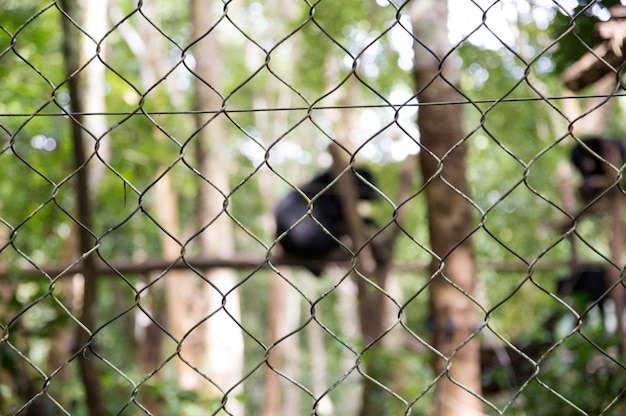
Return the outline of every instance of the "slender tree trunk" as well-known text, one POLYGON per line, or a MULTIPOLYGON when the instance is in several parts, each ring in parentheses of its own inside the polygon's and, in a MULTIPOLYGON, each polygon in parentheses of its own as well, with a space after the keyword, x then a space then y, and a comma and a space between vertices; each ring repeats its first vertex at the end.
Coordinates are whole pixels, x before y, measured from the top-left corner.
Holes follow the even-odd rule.
MULTIPOLYGON (((347 340, 358 340, 360 335, 358 324, 359 320, 358 301, 358 291, 356 284, 353 280, 345 280, 336 288, 337 296, 337 300, 334 310, 335 315, 342 317, 339 321, 340 334, 344 334, 347 340)), ((342 410, 343 414, 358 414, 362 406, 363 398, 363 383, 358 374, 355 374, 342 382, 341 389, 342 393, 339 396, 336 404, 337 408, 342 410)), ((349 349, 343 349, 339 362, 341 368, 349 368, 354 365, 355 356, 349 349)))
MULTIPOLYGON (((280 352, 276 346, 268 351, 268 364, 265 368, 264 379, 264 387, 265 391, 264 396, 263 407, 261 413, 262 416, 274 416, 280 414, 280 376, 273 370, 280 362, 280 352)), ((280 336, 281 319, 284 315, 283 304, 284 291, 282 285, 282 277, 272 272, 270 286, 270 300, 268 318, 268 328, 269 344, 276 342, 280 336)))
POLYGON ((90 197, 93 199, 107 168, 105 164, 110 158, 110 141, 107 129, 105 91, 107 84, 105 78, 106 66, 100 61, 105 59, 105 50, 98 44, 107 32, 108 0, 100 0, 96 2, 85 2, 81 4, 84 17, 82 27, 93 39, 81 36, 81 62, 88 62, 87 66, 81 70, 79 81, 81 93, 84 98, 84 110, 91 115, 84 116, 84 126, 88 134, 88 142, 94 142, 94 150, 97 155, 90 164, 89 186, 92 192, 90 197))
MULTIPOLYGON (((229 257, 233 255, 234 248, 232 223, 225 211, 225 203, 229 193, 228 172, 228 158, 225 151, 228 147, 228 139, 225 126, 226 117, 220 112, 224 98, 218 93, 221 82, 221 61, 220 46, 213 26, 217 20, 213 13, 213 1, 191 0, 191 7, 194 45, 191 50, 195 58, 195 108, 199 112, 194 116, 197 134, 194 138, 197 164, 200 175, 197 202, 197 228, 201 231, 197 239, 201 254, 206 256, 229 257), (217 113, 201 114, 204 110, 217 113)), ((243 371, 243 335, 236 322, 241 320, 239 294, 234 288, 237 282, 237 275, 232 269, 216 268, 207 271, 205 275, 210 284, 205 284, 204 309, 199 317, 210 316, 198 330, 204 331, 203 350, 203 362, 206 373, 218 386, 220 390, 210 393, 226 402, 226 409, 233 414, 242 415, 244 411, 243 404, 235 398, 241 390, 240 382, 243 371)))
MULTIPOLYGON (((383 333, 388 323, 384 321, 385 313, 380 312, 386 308, 389 301, 384 291, 386 284, 391 258, 392 247, 396 234, 387 239, 383 244, 388 247, 387 255, 382 257, 374 256, 375 244, 367 240, 367 236, 363 233, 364 227, 362 218, 358 215, 357 206, 358 198, 356 186, 349 175, 342 175, 338 181, 338 185, 342 190, 339 195, 343 213, 349 232, 353 252, 358 253, 353 274, 358 290, 358 308, 361 331, 366 347, 363 353, 364 357, 364 371, 372 378, 383 384, 387 384, 389 379, 393 377, 393 369, 383 365, 381 359, 384 346, 378 339, 383 333)), ((384 414, 387 394, 371 381, 365 379, 363 387, 360 416, 372 416, 384 414)), ((333 173, 338 176, 348 164, 348 155, 338 146, 334 144, 328 147, 333 159, 333 173)), ((346 139, 343 143, 349 143, 346 139)))
MULTIPOLYGON (((625 195, 620 186, 615 186, 597 203, 605 204, 611 223, 609 238, 610 259, 613 264, 607 265, 607 272, 606 276, 608 287, 614 287, 609 296, 613 301, 615 306, 616 330, 620 337, 620 352, 622 359, 626 358, 626 328, 624 324, 624 315, 626 304, 626 289, 625 278, 623 270, 624 232, 624 223, 623 219, 626 207, 625 202, 625 195)), ((613 166, 619 168, 623 162, 621 155, 618 151, 617 153, 606 154, 607 161, 613 166)))
MULTIPOLYGON (((387 334, 382 340, 378 339, 390 324, 388 313, 383 312, 395 307, 387 296, 386 291, 394 244, 401 228, 394 226, 390 227, 373 241, 362 231, 366 228, 357 210, 358 198, 356 186, 349 175, 342 175, 337 182, 342 191, 340 195, 340 202, 350 238, 353 252, 357 253, 354 277, 358 291, 358 313, 361 332, 366 346, 363 359, 365 372, 372 378, 385 385, 395 378, 393 368, 384 364, 384 358, 387 334)), ((387 393, 376 384, 366 379, 363 383, 361 401, 360 416, 376 416, 384 413, 387 393)), ((344 147, 349 149, 353 147, 349 140, 352 123, 356 124, 356 117, 359 113, 355 111, 343 110, 340 117, 336 112, 330 114, 329 118, 335 121, 336 126, 337 140, 344 147)), ((331 144, 328 149, 333 159, 333 174, 338 175, 348 166, 350 156, 339 145, 331 144)), ((408 196, 411 185, 410 173, 403 171, 399 179, 400 183, 398 201, 404 201, 408 196)), ((349 107, 351 97, 356 96, 348 89, 343 98, 336 104, 349 107)), ((396 222, 402 223, 406 214, 405 209, 397 213, 396 222)))
POLYGON ((301 407, 301 390, 279 375, 277 371, 287 374, 297 380, 301 379, 301 364, 300 333, 295 333, 284 339, 283 338, 299 326, 301 322, 301 298, 295 294, 292 287, 279 275, 275 273, 271 275, 270 290, 270 298, 268 328, 268 344, 271 345, 280 340, 281 341, 270 349, 264 376, 265 399, 261 413, 264 416, 299 414, 301 407))
MULTIPOLYGON (((611 252, 611 261, 619 267, 623 267, 622 259, 624 247, 624 224, 623 219, 625 207, 624 200, 624 194, 618 189, 614 189, 610 195, 611 234, 609 243, 611 252)), ((607 276, 608 284, 616 286, 610 293, 610 298, 614 301, 617 327, 616 330, 620 337, 620 352, 622 360, 626 360, 626 328, 624 324, 624 317, 626 298, 626 278, 623 273, 616 267, 609 265, 607 271, 607 276)))
MULTIPOLYGON (((88 169, 88 160, 85 147, 86 138, 81 127, 84 121, 81 114, 85 109, 79 83, 78 74, 73 75, 80 67, 80 57, 75 29, 67 17, 63 17, 64 39, 63 43, 66 68, 71 106, 72 137, 76 174, 77 219, 80 225, 79 236, 79 246, 80 254, 84 256, 83 263, 84 289, 81 321, 84 327, 78 327, 76 333, 76 346, 79 352, 77 356, 86 393, 87 401, 86 405, 91 416, 102 416, 106 414, 102 387, 98 370, 96 366, 97 361, 89 351, 90 346, 95 342, 90 333, 95 327, 95 309, 97 305, 97 268, 95 256, 92 252, 94 248, 94 240, 92 236, 92 213, 88 169)), ((77 2, 70 0, 61 0, 61 6, 65 13, 76 21, 81 22, 79 10, 77 2)))
MULTIPOLYGON (((165 323, 170 333, 179 341, 184 337, 186 333, 196 323, 188 321, 188 298, 196 292, 193 282, 193 274, 187 270, 176 269, 169 272, 165 277, 166 307, 162 311, 153 299, 141 301, 157 322, 165 323)), ((146 91, 152 88, 159 80, 157 73, 168 64, 162 36, 155 36, 154 29, 150 23, 141 18, 136 27, 129 24, 120 26, 116 29, 128 46, 143 64, 140 68, 141 87, 146 91)), ((161 250, 163 259, 167 261, 176 261, 181 255, 181 232, 179 224, 179 213, 178 198, 169 173, 157 179, 152 190, 156 202, 153 208, 159 223, 169 234, 160 233, 161 250)), ((150 321, 146 322, 142 311, 135 311, 135 325, 143 331, 137 335, 137 347, 135 353, 136 362, 143 371, 150 372, 162 362, 162 349, 163 331, 150 321)), ((177 384, 182 388, 191 388, 196 385, 194 379, 201 377, 182 360, 175 360, 177 384)), ((153 1, 143 1, 142 12, 152 22, 159 24, 161 18, 158 8, 153 1)), ((156 416, 162 414, 161 399, 148 396, 140 400, 156 416)), ((110 9, 112 20, 121 21, 125 17, 115 2, 110 9)), ((179 95, 173 88, 167 88, 168 103, 180 101, 179 95)), ((156 142, 162 142, 163 136, 155 126, 152 131, 152 139, 156 142)), ((153 287, 141 296, 152 296, 158 289, 153 287)), ((157 170, 159 176, 167 167, 161 164, 157 170)), ((181 345, 181 355, 185 355, 181 345)), ((160 377, 160 372, 155 377, 160 377)))
MULTIPOLYGON (((310 367, 312 370, 312 377, 311 384, 313 394, 317 397, 327 389, 328 352, 324 344, 324 332, 320 326, 314 323, 310 323, 306 328, 308 343, 308 349, 310 352, 310 367)), ((318 415, 327 415, 329 410, 333 407, 329 397, 325 396, 318 404, 318 415)), ((323 322, 324 318, 319 310, 317 311, 316 318, 323 322)), ((294 411, 299 409, 294 406, 294 411)), ((316 293, 312 291, 308 293, 316 293)), ((289 414, 295 414, 292 412, 289 414)))
POLYGON ((436 374, 441 377, 437 383, 435 415, 463 415, 482 414, 482 402, 472 394, 481 394, 479 351, 479 341, 473 334, 476 323, 477 307, 468 296, 473 294, 475 289, 475 261, 469 237, 472 229, 471 205, 462 197, 469 192, 465 172, 466 145, 461 142, 464 138, 461 107, 453 105, 428 105, 429 103, 458 101, 463 97, 454 89, 458 76, 458 70, 450 56, 442 61, 451 48, 447 35, 447 1, 421 1, 412 3, 411 13, 414 35, 420 42, 414 42, 415 58, 414 73, 420 106, 418 116, 423 149, 420 154, 422 173, 426 186, 426 193, 429 221, 429 232, 432 249, 436 255, 431 264, 430 302, 432 316, 436 324, 433 345, 442 354, 435 359, 434 366, 436 374))

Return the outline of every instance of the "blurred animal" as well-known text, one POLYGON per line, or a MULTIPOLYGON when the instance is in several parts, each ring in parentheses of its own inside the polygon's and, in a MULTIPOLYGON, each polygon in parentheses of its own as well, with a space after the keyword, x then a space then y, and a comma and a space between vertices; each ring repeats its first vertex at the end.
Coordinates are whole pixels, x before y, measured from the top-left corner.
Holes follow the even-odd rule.
MULTIPOLYGON (((341 187, 335 183, 329 186, 336 177, 329 171, 325 171, 314 177, 311 181, 288 193, 279 203, 275 210, 276 236, 286 254, 307 258, 323 258, 339 247, 338 241, 348 233, 340 198, 341 187), (310 199, 312 210, 308 215, 310 199)), ((347 171, 343 175, 348 175, 354 180, 358 198, 362 200, 373 200, 379 197, 374 188, 374 180, 372 175, 368 170, 361 168, 347 171)), ((323 268, 323 263, 314 266, 309 263, 305 267, 317 276, 321 275, 323 268)), ((364 218, 365 223, 372 224, 372 219, 364 218)))
POLYGON ((606 301, 611 298, 607 292, 609 286, 609 282, 607 278, 607 272, 604 267, 594 266, 582 267, 572 275, 557 282, 557 294, 561 296, 571 295, 578 300, 580 308, 585 309, 594 302, 599 308, 603 323, 606 315, 606 301))
POLYGON ((626 142, 597 137, 593 137, 582 140, 583 145, 578 142, 571 151, 571 162, 575 166, 582 176, 582 180, 579 190, 580 196, 587 204, 596 198, 613 184, 617 175, 616 169, 620 169, 626 161, 626 142))

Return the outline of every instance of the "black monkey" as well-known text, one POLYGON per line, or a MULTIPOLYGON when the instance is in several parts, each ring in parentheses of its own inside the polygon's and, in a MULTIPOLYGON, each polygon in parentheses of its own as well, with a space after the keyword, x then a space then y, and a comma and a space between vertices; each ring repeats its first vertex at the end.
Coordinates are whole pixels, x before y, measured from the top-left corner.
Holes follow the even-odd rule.
POLYGON ((562 295, 573 295, 578 297, 580 301, 584 302, 581 307, 585 308, 590 304, 596 302, 599 309, 601 318, 603 323, 605 322, 606 310, 606 301, 610 299, 610 294, 605 294, 611 285, 607 275, 607 271, 605 267, 597 266, 585 266, 576 271, 574 274, 557 282, 557 294, 562 295))
POLYGON ((579 295, 585 302, 584 308, 589 303, 597 302, 603 316, 604 314, 604 305, 609 295, 602 297, 609 287, 606 278, 606 269, 602 267, 582 267, 572 275, 557 282, 557 294, 562 295, 579 295))
MULTIPOLYGON (((340 246, 337 241, 348 232, 345 222, 340 198, 338 192, 340 188, 336 183, 326 188, 336 177, 329 171, 324 171, 309 182, 299 187, 301 193, 296 190, 289 192, 279 203, 275 211, 276 235, 285 253, 301 257, 322 258, 340 246), (302 194, 312 200, 312 208, 311 215, 307 215, 309 203, 302 194), (301 220, 293 229, 289 228, 301 220)), ((359 168, 347 171, 343 175, 348 175, 354 179, 358 198, 362 200, 373 200, 379 197, 373 186, 373 176, 367 169, 359 168)), ((323 264, 313 266, 306 266, 314 275, 318 276, 322 273, 323 264)), ((363 219, 367 223, 372 223, 371 219, 363 219)))
POLYGON ((586 148, 578 142, 571 151, 571 161, 578 170, 582 176, 582 181, 579 191, 581 197, 585 202, 589 202, 606 190, 614 180, 616 173, 606 162, 613 164, 618 170, 626 161, 626 142, 597 137, 593 137, 581 141, 588 147, 586 148))

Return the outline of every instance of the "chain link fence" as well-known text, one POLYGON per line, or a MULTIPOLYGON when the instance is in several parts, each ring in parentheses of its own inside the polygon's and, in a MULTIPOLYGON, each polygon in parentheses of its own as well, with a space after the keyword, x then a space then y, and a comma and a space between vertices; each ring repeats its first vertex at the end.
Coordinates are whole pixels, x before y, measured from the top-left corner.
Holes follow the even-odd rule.
POLYGON ((0 17, 0 295, 0 415, 338 414, 623 414, 626 379, 624 356, 623 170, 626 159, 623 88, 625 8, 617 2, 499 1, 400 2, 217 1, 195 2, 109 0, 98 2, 5 0, 0 17), (435 249, 438 214, 451 215, 450 251, 435 249), (434 76, 424 78, 421 63, 436 60, 434 76), (463 130, 446 148, 444 137, 457 127, 463 130), (428 96, 439 83, 453 95, 428 96), (440 182, 453 199, 436 200, 440 182), (438 299, 456 299, 450 309, 438 307, 438 299))

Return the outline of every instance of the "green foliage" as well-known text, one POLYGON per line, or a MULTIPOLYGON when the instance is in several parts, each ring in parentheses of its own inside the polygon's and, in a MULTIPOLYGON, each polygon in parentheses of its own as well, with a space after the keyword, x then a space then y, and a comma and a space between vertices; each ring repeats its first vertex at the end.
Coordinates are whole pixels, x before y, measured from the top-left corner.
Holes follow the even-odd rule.
POLYGON ((624 408, 623 400, 612 403, 614 399, 623 394, 623 387, 626 383, 626 373, 621 365, 605 351, 616 352, 619 341, 615 334, 606 334, 603 327, 584 328, 584 336, 576 333, 555 350, 542 362, 538 376, 530 383, 513 406, 513 414, 553 415, 562 416, 580 414, 567 400, 587 414, 599 414, 616 415, 623 414, 624 408), (594 345, 585 338, 593 339, 594 345))
POLYGON ((431 394, 421 395, 426 391, 433 378, 433 373, 425 354, 416 354, 407 350, 392 348, 383 348, 375 346, 364 354, 365 371, 371 377, 384 386, 384 388, 371 382, 366 383, 368 407, 377 409, 381 414, 390 415, 404 414, 408 411, 416 415, 428 414, 433 398, 431 394), (413 403, 417 397, 421 397, 418 401, 413 403))
POLYGON ((301 18, 304 22, 310 14, 313 18, 307 22, 301 30, 303 53, 297 63, 299 76, 298 83, 306 87, 311 96, 317 97, 328 91, 329 86, 326 77, 329 70, 335 71, 337 67, 341 68, 339 76, 333 76, 338 80, 348 75, 354 66, 361 82, 366 83, 366 89, 371 88, 384 96, 390 92, 392 86, 397 84, 398 80, 409 81, 408 74, 397 67, 398 52, 392 49, 388 29, 389 25, 394 24, 397 10, 389 5, 384 7, 372 2, 363 2, 356 0, 343 1, 340 7, 333 3, 318 2, 312 9, 303 8, 301 18), (375 46, 374 40, 385 33, 375 46), (358 59, 358 66, 354 61, 358 59))
POLYGON ((558 47, 553 55, 553 60, 555 64, 555 72, 559 74, 600 43, 602 39, 599 35, 596 26, 600 21, 607 20, 608 14, 608 8, 622 4, 619 0, 604 0, 588 1, 578 0, 578 5, 572 12, 560 9, 550 27, 550 37, 553 39, 558 39, 558 47))
MULTIPOLYGON (((483 50, 471 45, 465 45, 460 50, 460 55, 464 62, 469 62, 469 70, 461 81, 464 91, 476 101, 485 100, 485 104, 468 105, 465 112, 466 130, 473 133, 469 136, 468 173, 472 200, 478 205, 475 215, 477 221, 484 221, 484 229, 487 233, 480 232, 475 235, 475 245, 479 259, 492 257, 513 259, 518 256, 529 261, 538 256, 543 256, 542 250, 547 249, 560 237, 559 231, 545 228, 545 232, 539 233, 537 227, 528 227, 527 224, 543 224, 549 227, 549 222, 565 217, 551 204, 560 204, 557 182, 545 179, 555 177, 557 163, 567 159, 567 148, 553 145, 560 133, 554 130, 553 118, 559 113, 543 100, 528 101, 523 98, 536 96, 534 86, 540 82, 531 78, 524 81, 519 70, 519 64, 512 60, 507 50, 495 51, 483 50), (492 101, 494 97, 506 100, 493 106, 492 101)), ((555 81, 544 77, 541 81, 543 88, 555 89, 555 81)), ((549 257, 554 255, 559 259, 564 253, 557 245, 557 250, 550 250, 549 257)))

